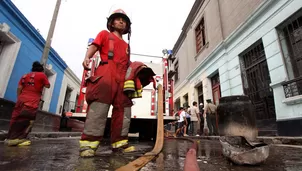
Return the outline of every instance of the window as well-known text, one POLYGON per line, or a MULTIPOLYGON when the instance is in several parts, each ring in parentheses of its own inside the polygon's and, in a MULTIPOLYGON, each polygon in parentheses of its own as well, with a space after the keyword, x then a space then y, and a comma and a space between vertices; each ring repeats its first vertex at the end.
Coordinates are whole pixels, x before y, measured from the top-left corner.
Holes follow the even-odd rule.
POLYGON ((76 111, 78 106, 76 105, 78 105, 79 95, 78 93, 76 96, 75 106, 74 107, 74 111, 76 111))
POLYGON ((1 40, 0 41, 0 55, 1 55, 5 45, 5 42, 1 40))
POLYGON ((274 101, 274 95, 272 90, 270 86, 271 82, 270 75, 267 63, 265 51, 263 44, 261 40, 256 42, 241 54, 240 55, 240 60, 241 74, 243 85, 244 94, 248 96, 254 106, 255 113, 256 119, 260 120, 267 119, 272 119, 276 118, 275 108, 274 101))
POLYGON ((214 75, 211 79, 212 85, 212 87, 213 87, 220 84, 219 74, 214 75))
POLYGON ((72 91, 73 91, 72 88, 71 88, 67 86, 65 94, 65 97, 63 105, 63 112, 68 112, 72 111, 70 110, 74 108, 74 102, 69 99, 71 99, 72 91))
POLYGON ((201 51, 201 50, 206 44, 205 26, 204 18, 202 18, 200 22, 195 29, 196 43, 196 51, 197 53, 201 51))
POLYGON ((302 39, 302 10, 301 10, 295 14, 288 19, 282 24, 279 27, 279 38, 281 46, 286 67, 289 80, 291 80, 283 84, 285 94, 286 98, 295 96, 302 95, 302 39))
POLYGON ((179 65, 177 60, 175 64, 174 63, 175 72, 174 79, 175 77, 175 81, 176 83, 179 79, 179 65))
POLYGON ((181 105, 180 104, 180 98, 176 99, 176 100, 174 104, 174 108, 175 110, 173 111, 177 112, 179 109, 181 105))
MULTIPOLYGON (((12 73, 20 47, 21 44, 19 39, 14 35, 10 32, 7 33, 0 30, 0 73, 2 74, 0 78, 0 98, 3 98, 6 91, 10 91, 7 89, 9 85, 9 81, 11 77, 10 77, 12 73)), ((15 98, 15 91, 13 92, 8 92, 8 96, 11 98, 15 98)), ((5 28, 4 31, 6 28, 5 23, 0 23, 0 28, 5 28)))
POLYGON ((183 96, 184 100, 183 107, 188 107, 189 105, 189 103, 188 94, 187 94, 183 96))

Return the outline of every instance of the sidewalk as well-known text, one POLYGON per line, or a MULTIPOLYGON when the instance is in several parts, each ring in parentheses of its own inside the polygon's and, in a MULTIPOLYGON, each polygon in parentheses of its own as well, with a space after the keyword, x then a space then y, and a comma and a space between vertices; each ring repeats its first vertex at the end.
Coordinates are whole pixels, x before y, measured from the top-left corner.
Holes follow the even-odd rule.
MULTIPOLYGON (((71 137, 79 137, 81 136, 81 132, 32 132, 29 134, 29 138, 54 138, 71 137)), ((0 141, 4 141, 7 135, 7 132, 5 131, 0 131, 0 141)))
MULTIPOLYGON (((33 139, 38 138, 56 138, 73 137, 80 138, 81 134, 81 132, 32 132, 29 134, 29 138, 33 139)), ((7 131, 0 130, 0 141, 4 141, 7 135, 7 131)), ((134 140, 139 138, 139 133, 130 133, 128 134, 129 138, 134 139, 134 140)))
MULTIPOLYGON (((259 136, 258 138, 257 136, 257 141, 263 142, 269 144, 279 144, 296 145, 302 145, 302 137, 287 137, 279 136, 271 137, 263 136, 259 136)), ((190 136, 185 138, 200 139, 215 140, 219 140, 219 136, 197 136, 199 137, 194 136, 190 136)))
MULTIPOLYGON (((302 137, 283 137, 279 136, 273 137, 259 136, 256 141, 260 141, 269 144, 277 144, 296 145, 302 145, 302 137)), ((73 137, 79 137, 81 136, 81 132, 31 132, 29 135, 30 138, 54 138, 73 137)), ((217 140, 219 140, 219 136, 201 136, 195 137, 197 136, 190 136, 186 138, 198 139, 217 140)), ((7 134, 7 132, 5 131, 1 131, 0 129, 0 141, 4 141, 7 134)))

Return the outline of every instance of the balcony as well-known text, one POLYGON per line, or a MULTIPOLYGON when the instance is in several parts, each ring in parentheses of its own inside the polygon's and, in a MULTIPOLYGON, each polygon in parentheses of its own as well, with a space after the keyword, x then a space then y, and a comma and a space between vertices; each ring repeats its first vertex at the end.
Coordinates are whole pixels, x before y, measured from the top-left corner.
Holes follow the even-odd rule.
POLYGON ((302 76, 299 77, 294 79, 286 82, 282 84, 282 85, 284 89, 285 97, 288 98, 296 96, 302 95, 302 76))

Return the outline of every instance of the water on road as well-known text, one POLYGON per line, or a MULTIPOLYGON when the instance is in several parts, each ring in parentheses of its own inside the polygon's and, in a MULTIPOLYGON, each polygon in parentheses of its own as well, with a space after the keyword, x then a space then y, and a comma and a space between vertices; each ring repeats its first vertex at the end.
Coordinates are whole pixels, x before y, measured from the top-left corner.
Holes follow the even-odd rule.
MULTIPOLYGON (((78 139, 49 139, 47 140, 34 140, 32 146, 26 147, 7 147, 2 143, 0 143, 0 170, 25 171, 49 171, 53 170, 58 171, 92 171, 113 170, 135 159, 153 148, 153 144, 149 142, 139 143, 133 144, 138 148, 138 152, 130 155, 124 155, 112 154, 108 142, 104 142, 97 152, 97 156, 93 158, 80 158, 78 150, 78 139)), ((199 166, 201 170, 214 171, 296 171, 302 171, 302 148, 299 148, 287 146, 270 146, 270 155, 267 161, 263 164, 259 166, 237 166, 230 163, 224 158, 221 151, 221 147, 218 141, 208 140, 200 140, 197 154, 199 166)), ((149 171, 154 170, 158 171, 162 170, 169 171, 179 171, 183 170, 186 153, 192 143, 184 140, 166 139, 163 150, 158 157, 141 169, 143 171, 149 171)))

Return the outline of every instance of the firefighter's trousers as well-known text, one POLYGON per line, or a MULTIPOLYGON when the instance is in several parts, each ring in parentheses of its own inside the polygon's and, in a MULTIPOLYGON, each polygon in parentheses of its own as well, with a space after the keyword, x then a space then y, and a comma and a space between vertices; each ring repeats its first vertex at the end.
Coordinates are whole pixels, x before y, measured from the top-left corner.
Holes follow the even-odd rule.
POLYGON ((99 142, 102 138, 104 134, 106 123, 107 118, 110 105, 113 105, 113 108, 111 120, 111 138, 112 148, 119 148, 128 145, 128 133, 130 124, 131 116, 131 110, 132 102, 130 98, 125 95, 123 91, 124 83, 127 67, 114 62, 111 60, 109 60, 108 64, 104 64, 99 66, 96 70, 96 74, 87 81, 86 100, 88 104, 88 111, 85 123, 84 131, 83 131, 80 143, 83 147, 88 142, 99 142))
POLYGON ((20 139, 26 139, 32 128, 35 118, 36 118, 37 108, 35 108, 28 106, 24 105, 24 104, 21 100, 17 99, 19 100, 17 101, 13 111, 12 116, 10 123, 10 126, 7 139, 9 140, 20 139))

